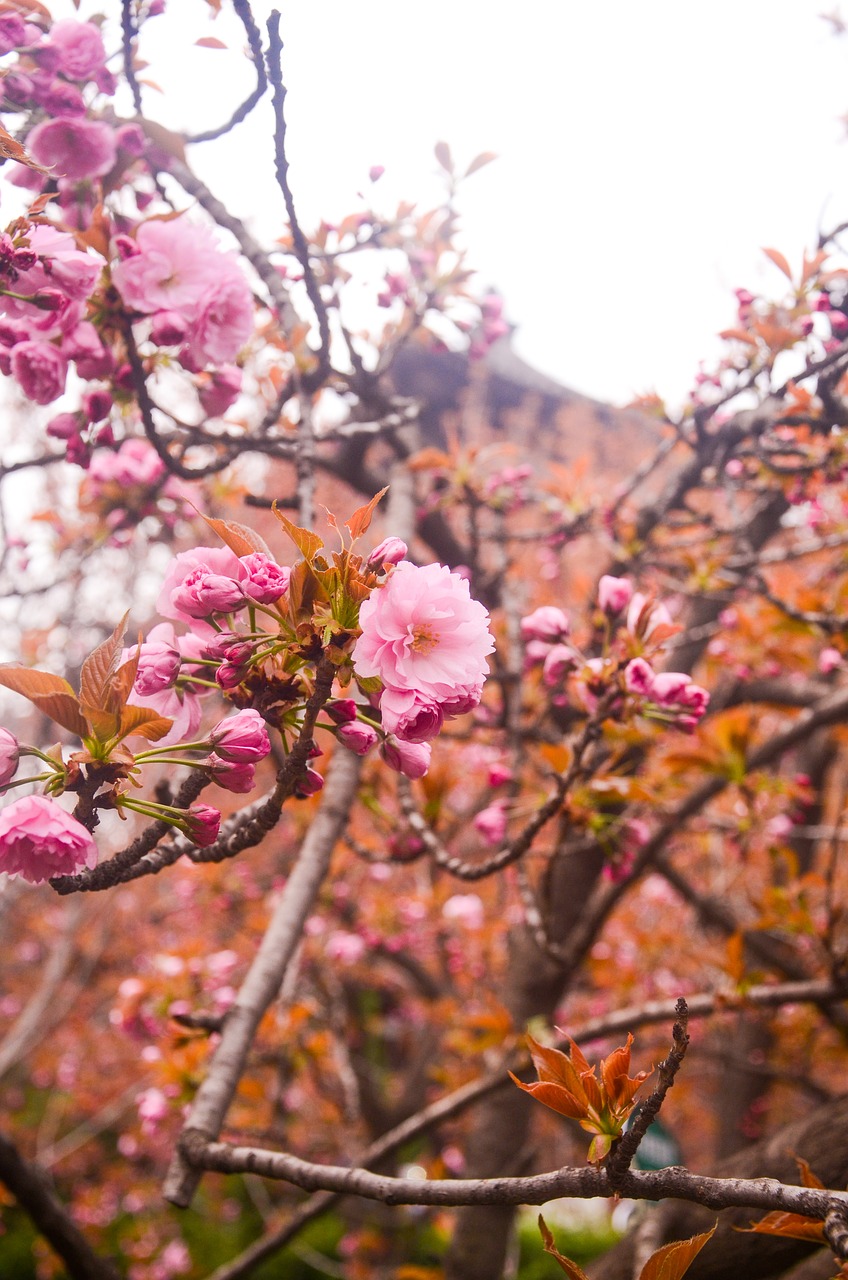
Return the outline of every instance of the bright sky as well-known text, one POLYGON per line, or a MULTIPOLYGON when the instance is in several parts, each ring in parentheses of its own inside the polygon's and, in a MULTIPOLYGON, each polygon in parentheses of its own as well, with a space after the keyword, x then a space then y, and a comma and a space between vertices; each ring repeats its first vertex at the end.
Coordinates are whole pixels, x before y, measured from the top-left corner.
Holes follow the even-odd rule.
MULTIPOLYGON (((615 402, 654 388, 674 402, 684 396, 700 359, 717 353, 716 331, 733 323, 733 287, 780 291, 780 277, 759 250, 774 245, 796 264, 819 230, 848 218, 848 140, 840 117, 848 111, 848 37, 837 39, 820 15, 830 0, 714 0, 708 5, 669 0, 526 0, 520 5, 499 0, 285 0, 282 8, 292 181, 303 220, 332 219, 353 207, 372 163, 387 167, 377 191, 388 210, 397 198, 436 200, 434 142, 445 138, 463 164, 486 149, 500 158, 469 181, 460 201, 467 244, 483 284, 503 292, 522 356, 575 389, 615 402)), ((226 16, 208 26, 203 0, 169 0, 167 15, 148 24, 142 49, 163 88, 182 83, 184 122, 201 128, 222 118, 220 71, 232 64, 227 53, 172 45, 164 39, 178 18, 190 42, 206 33, 244 43, 226 16)), ((234 207, 268 237, 281 217, 278 193, 258 180, 270 167, 270 143, 253 130, 203 156, 194 148, 193 162, 216 189, 224 189, 213 165, 225 163, 236 172, 234 207)), ((165 119, 166 100, 150 92, 147 113, 165 119)), ((273 6, 269 0, 256 0, 254 11, 263 21, 273 6)))

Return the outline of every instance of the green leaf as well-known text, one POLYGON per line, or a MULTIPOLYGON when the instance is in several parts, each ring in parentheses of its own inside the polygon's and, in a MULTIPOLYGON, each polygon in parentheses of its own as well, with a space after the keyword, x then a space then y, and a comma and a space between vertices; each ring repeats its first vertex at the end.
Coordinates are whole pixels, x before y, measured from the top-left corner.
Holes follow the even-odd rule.
POLYGON ((647 1261, 640 1274, 639 1280, 680 1280, 703 1247, 710 1240, 716 1229, 715 1225, 711 1230, 692 1237, 686 1240, 669 1244, 654 1253, 647 1261))
POLYGON ((70 732, 82 738, 88 736, 90 730, 77 697, 69 683, 59 676, 15 664, 0 664, 0 685, 20 694, 27 698, 45 714, 70 732))
POLYGON ((376 507, 388 490, 387 485, 370 500, 368 504, 356 510, 350 520, 345 523, 353 539, 357 538, 369 528, 376 507))
POLYGON ((542 1215, 540 1213, 538 1220, 539 1229, 542 1236, 544 1250, 556 1260, 563 1272, 573 1280, 589 1280, 585 1272, 575 1263, 560 1253, 556 1247, 553 1236, 546 1224, 542 1215))

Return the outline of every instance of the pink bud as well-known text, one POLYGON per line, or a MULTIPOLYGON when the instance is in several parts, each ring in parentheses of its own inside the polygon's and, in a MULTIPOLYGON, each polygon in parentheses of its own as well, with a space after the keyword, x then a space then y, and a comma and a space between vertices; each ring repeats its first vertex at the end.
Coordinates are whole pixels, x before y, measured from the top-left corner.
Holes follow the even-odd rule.
POLYGON ((542 606, 520 620, 521 636, 526 640, 538 640, 550 643, 555 643, 569 634, 569 620, 562 610, 554 606, 542 606))
POLYGON ((396 565, 407 558, 408 552, 407 543, 396 537, 387 537, 374 548, 368 557, 367 564, 368 569, 376 570, 386 565, 396 565))
POLYGON ((245 709, 218 723, 211 732, 210 739, 217 755, 225 760, 239 763, 246 762, 254 762, 264 758, 270 752, 271 746, 266 726, 260 714, 255 709, 245 709))
POLYGON ((633 586, 629 579, 616 577, 609 575, 603 575, 600 580, 598 591, 598 599, 600 608, 609 615, 615 615, 621 612, 629 604, 633 594, 633 586))
POLYGON ((378 741, 378 734, 372 726, 356 722, 341 724, 337 730, 337 738, 345 746, 357 755, 362 756, 366 755, 378 741))
POLYGON ((206 847, 212 845, 218 837, 221 820, 221 815, 219 811, 211 806, 196 801, 185 813, 186 830, 189 837, 198 847, 206 847))
POLYGON ((300 798, 307 798, 319 792, 324 787, 324 780, 322 776, 314 770, 308 767, 298 780, 294 789, 294 794, 300 798))
POLYGON ((431 750, 429 742, 420 743, 406 742, 390 736, 381 744, 380 754, 390 768, 411 778, 419 778, 425 775, 430 765, 431 750))
POLYGON ((0 786, 5 786, 13 779, 18 767, 20 755, 20 746, 16 738, 6 728, 0 728, 0 786))
POLYGON ((335 723, 339 725, 351 722, 355 720, 357 715, 357 705, 353 699, 339 699, 328 704, 325 708, 326 713, 335 723))

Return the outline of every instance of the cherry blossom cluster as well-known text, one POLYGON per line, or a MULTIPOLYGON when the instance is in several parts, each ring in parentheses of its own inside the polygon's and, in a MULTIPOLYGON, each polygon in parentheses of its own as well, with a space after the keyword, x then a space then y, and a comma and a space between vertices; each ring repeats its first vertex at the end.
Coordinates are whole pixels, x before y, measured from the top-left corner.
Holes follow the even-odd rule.
MULTIPOLYGON (((479 704, 488 667, 485 657, 495 649, 485 608, 471 597, 468 581, 440 564, 418 567, 401 557, 384 586, 364 601, 359 612, 362 633, 353 651, 354 672, 360 677, 379 680, 382 687, 377 699, 383 728, 389 735, 382 744, 383 756, 391 766, 413 778, 424 775, 430 765, 431 743, 447 720, 471 711, 479 704)), ((406 547, 400 542, 391 555, 405 557, 406 547)))
POLYGON ((600 655, 587 657, 571 642, 569 617, 557 606, 542 606, 521 620, 521 632, 526 643, 525 655, 528 666, 541 666, 543 682, 551 691, 555 705, 580 706, 593 713, 602 702, 609 713, 618 716, 635 713, 689 731, 704 717, 710 695, 682 672, 655 672, 645 655, 659 654, 666 640, 677 630, 665 605, 635 591, 629 579, 604 575, 599 583, 598 604, 604 621, 600 655))
MULTIPOLYGON (((129 702, 102 736, 94 719, 82 749, 65 760, 60 746, 47 753, 20 744, 7 730, 0 730, 0 790, 40 781, 48 794, 22 797, 0 813, 0 870, 37 882, 94 865, 97 850, 88 828, 59 805, 57 795, 87 789, 95 808, 132 811, 183 830, 196 845, 211 845, 219 835, 220 810, 195 800, 186 808, 138 795, 147 766, 178 766, 201 771, 205 780, 240 795, 254 790, 256 766, 271 752, 270 728, 280 734, 285 753, 302 730, 321 660, 329 650, 343 688, 355 677, 361 697, 329 696, 314 723, 355 754, 364 755, 378 744, 385 764, 411 777, 422 777, 430 764, 431 742, 446 722, 478 706, 493 644, 485 608, 471 597, 468 580, 440 565, 417 566, 406 560, 407 546, 398 538, 387 538, 364 561, 346 551, 337 578, 316 555, 291 570, 260 549, 239 555, 230 547, 198 547, 174 556, 160 592, 157 608, 166 621, 154 626, 140 644, 115 654, 113 681, 130 689, 129 702), (289 591, 293 572, 350 589, 355 577, 358 611, 343 593, 335 595, 336 624, 316 606, 301 607, 289 591), (204 698, 215 691, 237 710, 201 733, 204 698), (38 757, 45 769, 34 777, 17 777, 22 756, 38 757), (151 741, 147 748, 133 753, 123 743, 137 731, 151 741)), ((294 795, 304 798, 322 789, 324 777, 308 763, 294 782, 294 795)), ((31 697, 31 677, 8 676, 5 683, 31 697)), ((56 678, 38 672, 41 692, 57 689, 56 678)), ((324 754, 313 740, 310 761, 324 754)), ((114 707, 114 697, 105 691, 106 706, 114 707)))

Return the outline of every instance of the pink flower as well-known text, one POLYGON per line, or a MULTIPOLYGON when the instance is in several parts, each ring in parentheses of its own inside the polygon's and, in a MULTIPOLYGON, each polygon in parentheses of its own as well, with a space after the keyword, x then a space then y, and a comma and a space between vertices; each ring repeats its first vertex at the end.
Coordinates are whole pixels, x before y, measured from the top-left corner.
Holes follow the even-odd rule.
POLYGON ((215 782, 221 787, 234 793, 245 794, 251 791, 255 784, 255 765, 248 762, 238 762, 221 759, 213 753, 204 762, 205 766, 209 769, 215 782))
POLYGON ((181 655, 178 649, 164 641, 147 642, 140 646, 139 661, 133 691, 144 698, 170 688, 175 684, 180 671, 181 655))
POLYGON ((20 746, 16 738, 6 728, 0 728, 0 786, 5 786, 13 779, 18 767, 20 755, 20 746))
POLYGON ((457 685, 450 695, 443 698, 440 702, 441 711, 446 719, 451 719, 468 713, 476 708, 480 704, 482 693, 482 681, 472 685, 457 685))
POLYGON ((444 722, 444 713, 438 702, 431 698, 423 697, 416 692, 386 687, 381 696, 380 705, 383 727, 404 741, 421 743, 430 740, 438 734, 444 722))
POLYGON ((198 300, 214 277, 214 263, 219 253, 214 236, 209 229, 182 217, 167 222, 158 220, 142 223, 136 234, 137 253, 114 264, 112 268, 113 282, 127 305, 143 313, 174 311, 185 318, 186 309, 193 310, 198 300))
POLYGON ((217 838, 219 833, 221 818, 220 812, 211 806, 198 802, 194 802, 185 813, 186 834, 198 847, 207 847, 213 844, 217 838))
POLYGON ((600 580, 598 590, 598 600, 600 608, 607 614, 612 615, 618 614, 629 604, 633 594, 633 586, 629 579, 616 577, 609 575, 603 575, 600 580))
POLYGON ((431 755, 431 747, 429 742, 421 743, 405 742, 393 737, 387 737, 380 746, 380 755, 390 768, 410 778, 419 778, 425 775, 429 767, 431 755))
POLYGON ((328 704, 325 708, 326 713, 335 723, 340 725, 354 721, 357 716, 357 703, 352 699, 338 699, 328 704))
POLYGON ((262 552, 256 552, 239 558, 245 574, 241 582, 245 594, 254 601, 265 604, 277 602, 287 592, 290 575, 290 569, 278 565, 262 552))
POLYGON ((680 672, 662 672, 655 676, 650 687, 650 698, 660 705, 674 705, 681 700, 690 684, 689 676, 680 672))
POLYGON ((625 683, 629 692, 646 697, 651 695, 655 674, 649 663, 641 658, 636 658, 627 664, 625 671, 625 683))
POLYGON ((192 618, 204 619, 215 613, 228 613, 246 605, 246 597, 240 584, 232 579, 209 571, 200 567, 191 570, 183 581, 172 593, 172 604, 175 609, 192 618))
POLYGON ((151 1087, 139 1094, 136 1099, 139 1117, 142 1122, 142 1131, 149 1135, 155 1132, 158 1125, 169 1114, 169 1105, 165 1094, 159 1088, 151 1087))
POLYGON ((473 820, 473 826, 481 834, 488 844, 495 846, 501 844, 506 834, 507 824, 506 802, 499 799, 476 814, 473 820))
POLYGON ((562 610, 554 606, 541 606, 521 619, 520 627, 522 637, 527 641, 542 641, 546 643, 556 643, 568 635, 570 627, 568 618, 562 610))
POLYGON ((210 374, 201 375, 209 380, 198 387, 198 395, 205 414, 209 417, 218 417, 223 415, 239 397, 242 385, 242 374, 240 369, 231 365, 226 365, 210 374))
POLYGON ((151 327, 151 339, 158 346, 176 346, 184 340, 188 330, 188 323, 182 315, 172 310, 161 310, 154 315, 151 327))
POLYGON ((103 176, 113 168, 116 160, 116 145, 113 130, 102 122, 74 117, 64 116, 38 124, 27 137, 27 146, 32 158, 45 167, 54 170, 55 176, 67 178, 73 181, 103 176))
POLYGON ((488 773, 488 785, 493 788, 499 787, 505 785, 513 780, 514 774, 512 769, 507 765, 501 762, 496 762, 490 765, 488 773))
POLYGON ((377 588, 360 607, 361 634, 353 650, 354 671, 361 677, 378 676, 386 688, 408 690, 438 700, 451 696, 458 685, 480 685, 488 672, 486 657, 494 648, 485 607, 471 598, 468 582, 439 563, 421 567, 401 561, 383 587, 377 588))
POLYGON ((30 795, 18 799, 0 812, 0 871, 13 875, 19 874, 32 883, 40 883, 56 876, 73 874, 83 867, 93 867, 97 861, 97 846, 88 830, 53 800, 41 795, 30 795))
POLYGON ((134 438, 124 441, 115 453, 100 449, 92 460, 89 470, 89 479, 101 484, 114 483, 125 489, 134 486, 152 489, 165 475, 165 466, 153 447, 145 440, 134 438))
POLYGON ((407 544, 397 537, 387 537, 376 546, 368 556, 367 567, 373 570, 377 570, 387 565, 395 566, 405 559, 408 553, 407 544))
POLYGON ((252 709, 245 709, 218 723, 210 733, 210 741, 217 755, 227 761, 238 763, 253 763, 264 758, 270 752, 271 746, 265 722, 257 711, 252 709))
POLYGON ((183 583, 192 570, 198 568, 238 581, 244 572, 239 560, 229 548, 200 546, 189 551, 179 553, 172 561, 166 573, 156 606, 159 613, 165 617, 174 618, 191 623, 195 616, 176 606, 173 601, 173 594, 183 583))
POLYGON ((11 357, 11 369, 26 396, 37 404, 45 405, 56 399, 64 391, 68 368, 67 361, 57 348, 50 343, 39 341, 27 341, 15 345, 11 357))
POLYGON ((378 741, 378 734, 372 726, 358 722, 341 723, 335 735, 342 744, 357 755, 362 756, 366 755, 378 741))
POLYGON ((564 675, 576 668, 578 664, 578 657, 576 653, 570 646, 563 644, 557 644, 549 649, 544 661, 543 675, 544 683, 550 687, 554 687, 560 684, 564 675))
MULTIPOLYGON (((157 746, 170 746, 180 742, 193 739, 202 719, 202 709, 199 697, 181 681, 178 685, 169 686, 153 693, 141 694, 135 686, 131 700, 133 704, 155 710, 160 715, 173 721, 172 727, 165 736, 157 740, 157 746)), ((171 623, 159 623, 150 630, 142 650, 148 645, 161 645, 178 651, 184 660, 198 657, 203 643, 191 635, 178 638, 171 623)), ((121 661, 126 662, 135 652, 134 648, 123 650, 121 661)))
MULTIPOLYGON (((253 299, 248 283, 238 268, 233 272, 231 268, 205 292, 198 302, 194 320, 188 334, 189 349, 193 358, 201 364, 209 363, 219 365, 233 360, 253 332, 253 299)), ((232 263, 232 259, 222 258, 224 265, 232 263)))
POLYGON ((366 943, 360 935, 344 931, 334 931, 327 939, 324 945, 324 951, 327 958, 343 963, 354 963, 362 957, 366 949, 366 943))
POLYGON ((843 663, 843 656, 838 649, 831 647, 826 647, 819 653, 818 666, 819 672, 825 676, 840 667, 843 663))
POLYGON ((302 775, 299 777, 295 786, 294 792, 297 797, 305 799, 321 791, 324 785, 324 780, 322 776, 310 767, 307 767, 302 775))
POLYGON ((59 51, 59 68, 70 80, 87 81, 105 62, 106 54, 100 30, 91 23, 67 19, 55 23, 50 30, 49 43, 59 51))

